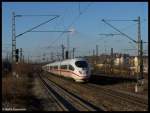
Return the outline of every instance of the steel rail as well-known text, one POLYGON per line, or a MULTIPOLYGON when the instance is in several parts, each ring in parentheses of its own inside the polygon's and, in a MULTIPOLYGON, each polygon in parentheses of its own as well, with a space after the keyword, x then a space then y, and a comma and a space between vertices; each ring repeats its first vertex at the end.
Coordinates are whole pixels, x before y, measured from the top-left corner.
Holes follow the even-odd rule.
MULTIPOLYGON (((147 109, 148 107, 148 105, 147 98, 142 98, 141 96, 141 98, 137 96, 133 95, 130 95, 126 93, 119 91, 113 90, 109 88, 106 88, 96 85, 97 84, 87 83, 86 86, 81 85, 81 87, 86 87, 84 88, 91 89, 91 88, 94 89, 92 88, 99 90, 104 94, 106 94, 106 95, 111 97, 111 98, 119 100, 118 102, 121 104, 120 102, 124 102, 128 103, 132 105, 139 106, 137 107, 147 109)), ((65 80, 67 79, 62 79, 65 80)), ((55 77, 57 77, 56 75, 55 77)))
MULTIPOLYGON (((73 94, 60 86, 56 83, 55 82, 50 80, 51 79, 46 78, 42 79, 45 81, 45 85, 46 84, 54 90, 68 102, 76 109, 73 110, 86 111, 97 111, 104 110, 104 109, 99 108, 93 105, 93 106, 88 102, 84 100, 84 102, 82 98, 77 95, 73 94)), ((106 111, 106 108, 105 110, 106 111)))
POLYGON ((40 75, 39 78, 42 84, 42 87, 45 88, 49 96, 50 95, 51 95, 57 104, 58 108, 63 111, 68 111, 68 110, 57 98, 54 94, 50 91, 45 83, 45 82, 41 77, 40 75))
POLYGON ((95 85, 95 84, 88 83, 88 86, 93 87, 95 87, 99 89, 105 93, 105 94, 109 95, 118 99, 120 99, 133 104, 136 105, 137 105, 142 108, 148 108, 148 102, 145 101, 147 100, 138 97, 132 96, 134 95, 130 95, 123 93, 122 93, 118 91, 113 90, 109 88, 104 88, 100 86, 95 85))

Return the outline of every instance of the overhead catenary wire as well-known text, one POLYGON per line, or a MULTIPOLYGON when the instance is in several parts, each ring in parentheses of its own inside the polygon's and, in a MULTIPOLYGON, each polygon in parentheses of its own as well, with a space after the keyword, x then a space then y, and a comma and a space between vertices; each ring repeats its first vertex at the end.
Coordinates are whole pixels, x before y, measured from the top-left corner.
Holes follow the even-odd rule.
MULTIPOLYGON (((87 9, 88 9, 91 4, 90 2, 85 9, 74 19, 71 23, 65 30, 65 31, 69 29, 77 20, 78 18, 79 20, 79 18, 83 13, 84 12, 85 13, 87 9)), ((56 41, 64 35, 64 32, 63 32, 53 41, 52 42, 50 45, 54 44, 56 41)))
MULTIPOLYGON (((134 23, 125 27, 121 28, 122 31, 127 29, 128 31, 129 29, 130 28, 136 25, 136 23, 134 23)), ((99 35, 111 36, 118 35, 118 36, 122 34, 112 33, 108 34, 102 33, 99 35)), ((104 37, 103 36, 103 38, 104 38, 104 37)))
MULTIPOLYGON (((137 41, 133 39, 129 36, 126 34, 122 32, 118 29, 109 23, 105 21, 138 21, 136 20, 105 20, 103 19, 101 20, 112 28, 119 32, 120 33, 125 36, 130 40, 131 40, 135 43, 139 43, 137 41)), ((147 43, 149 42, 144 42, 143 40, 143 43, 147 43)))
POLYGON ((26 32, 21 33, 15 37, 17 38, 22 35, 28 32, 30 32, 35 29, 53 20, 54 20, 54 19, 59 17, 59 15, 55 16, 55 17, 48 20, 44 22, 43 22, 40 24, 30 29, 25 31, 26 32))
POLYGON ((70 31, 29 31, 32 32, 72 32, 70 31))
POLYGON ((137 43, 137 41, 136 41, 126 34, 122 32, 118 29, 107 22, 103 19, 102 20, 102 21, 117 31, 128 38, 128 39, 133 41, 133 42, 137 43))
MULTIPOLYGON (((80 19, 79 18, 83 13, 84 12, 85 13, 87 9, 88 9, 91 4, 92 3, 89 3, 86 8, 82 11, 83 12, 79 14, 72 22, 65 30, 67 31, 69 27, 70 27, 78 20, 76 19, 80 19)), ((57 40, 58 42, 59 37, 60 39, 64 33, 65 33, 67 32, 63 32, 53 41, 52 42, 50 45, 54 44, 57 40)), ((48 45, 47 47, 49 47, 48 45)))
POLYGON ((105 18, 105 21, 136 21, 138 20, 114 20, 110 19, 112 20, 107 19, 107 20, 105 18))
MULTIPOLYGON (((63 32, 61 33, 65 32, 63 33, 70 32, 72 31, 66 31, 62 30, 64 31, 60 30, 56 30, 57 31, 30 31, 33 32, 63 32)), ((64 19, 66 12, 68 9, 67 10, 66 8, 65 13, 63 16, 62 15, 60 19, 62 20, 62 26, 65 30, 64 21, 64 19)), ((43 48, 51 48, 51 46, 47 46, 45 47, 40 47, 43 48)), ((56 25, 54 27, 55 30, 57 28, 55 27, 58 26, 58 23, 56 23, 56 25)))
POLYGON ((15 17, 19 17, 28 16, 59 16, 57 15, 15 15, 15 17))

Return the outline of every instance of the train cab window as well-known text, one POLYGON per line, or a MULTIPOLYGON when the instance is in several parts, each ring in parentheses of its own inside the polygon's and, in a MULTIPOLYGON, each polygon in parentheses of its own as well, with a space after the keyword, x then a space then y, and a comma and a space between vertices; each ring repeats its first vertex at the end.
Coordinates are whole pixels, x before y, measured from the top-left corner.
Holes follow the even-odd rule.
POLYGON ((69 65, 69 70, 70 70, 74 71, 74 67, 71 65, 69 65))
POLYGON ((67 65, 61 65, 61 69, 67 69, 67 65))
POLYGON ((75 64, 77 67, 84 68, 88 68, 88 65, 86 61, 76 61, 75 64))

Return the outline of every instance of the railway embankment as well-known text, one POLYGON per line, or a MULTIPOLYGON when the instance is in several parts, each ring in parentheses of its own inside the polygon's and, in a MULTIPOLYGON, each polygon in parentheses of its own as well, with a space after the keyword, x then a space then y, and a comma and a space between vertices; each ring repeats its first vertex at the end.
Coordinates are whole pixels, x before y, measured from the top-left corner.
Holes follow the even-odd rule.
POLYGON ((9 111, 18 111, 16 110, 23 111, 35 111, 39 110, 50 111, 56 111, 57 107, 56 107, 55 103, 52 98, 52 96, 50 100, 50 96, 48 97, 45 92, 40 83, 37 74, 35 73, 40 71, 31 65, 23 65, 20 67, 20 71, 18 75, 19 76, 12 76, 12 73, 10 72, 3 76, 2 79, 2 110, 9 111))

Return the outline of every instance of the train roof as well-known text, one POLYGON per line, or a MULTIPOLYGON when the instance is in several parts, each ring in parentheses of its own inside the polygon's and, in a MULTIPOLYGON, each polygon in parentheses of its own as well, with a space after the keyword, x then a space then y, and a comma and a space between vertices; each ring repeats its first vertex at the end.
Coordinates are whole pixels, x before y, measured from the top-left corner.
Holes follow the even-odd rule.
POLYGON ((46 64, 49 65, 56 65, 61 63, 66 64, 70 63, 68 62, 81 61, 86 61, 86 59, 84 58, 76 58, 72 59, 68 59, 61 61, 57 61, 52 63, 46 64))

